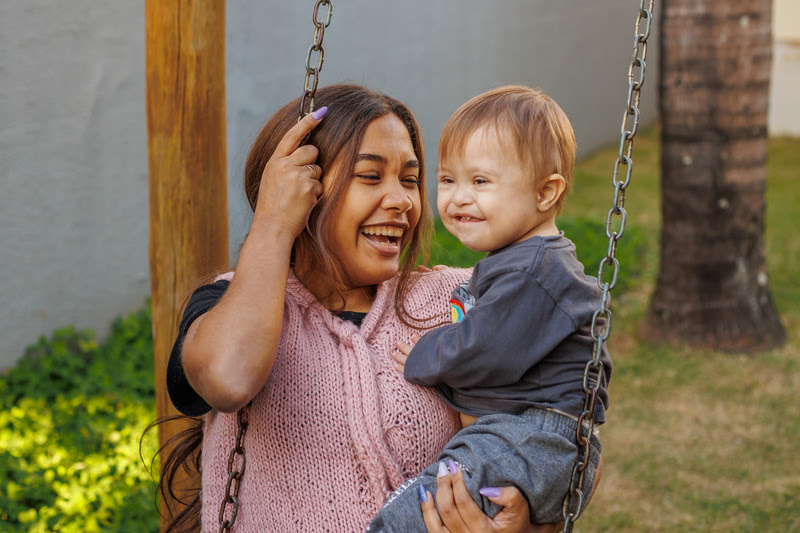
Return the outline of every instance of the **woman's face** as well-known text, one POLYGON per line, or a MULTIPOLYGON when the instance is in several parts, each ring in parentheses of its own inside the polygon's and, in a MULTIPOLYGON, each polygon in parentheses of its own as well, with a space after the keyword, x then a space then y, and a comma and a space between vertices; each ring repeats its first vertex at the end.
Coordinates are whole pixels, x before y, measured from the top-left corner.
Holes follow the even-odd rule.
POLYGON ((332 246, 341 255, 346 277, 353 288, 369 286, 388 280, 398 272, 401 253, 410 239, 420 217, 421 208, 420 187, 420 163, 415 153, 408 131, 402 121, 392 113, 373 120, 367 128, 358 150, 355 166, 344 196, 334 211, 328 231, 332 246))

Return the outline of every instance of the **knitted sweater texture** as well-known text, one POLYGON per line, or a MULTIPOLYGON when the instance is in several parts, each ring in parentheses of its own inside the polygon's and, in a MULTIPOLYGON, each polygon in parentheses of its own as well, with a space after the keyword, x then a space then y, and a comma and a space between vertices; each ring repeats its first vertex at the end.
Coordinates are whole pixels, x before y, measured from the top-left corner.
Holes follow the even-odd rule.
MULTIPOLYGON (((246 451, 246 469, 239 491, 240 508, 233 531, 241 533, 264 532, 363 532, 390 492, 434 461, 440 451, 461 426, 457 414, 446 407, 435 391, 410 384, 391 365, 396 342, 409 339, 416 330, 401 323, 393 308, 397 278, 379 284, 374 304, 359 328, 332 315, 291 273, 287 285, 282 333, 276 360, 268 381, 252 403, 249 414, 249 426, 243 445, 246 451)), ((237 433, 236 415, 211 411, 205 418, 202 464, 202 531, 219 530, 219 508, 225 494, 228 461, 237 433)), ((449 321, 449 295, 455 285, 469 278, 470 270, 449 269, 419 276, 405 299, 405 307, 414 318, 434 318, 414 325, 429 327, 449 321)))

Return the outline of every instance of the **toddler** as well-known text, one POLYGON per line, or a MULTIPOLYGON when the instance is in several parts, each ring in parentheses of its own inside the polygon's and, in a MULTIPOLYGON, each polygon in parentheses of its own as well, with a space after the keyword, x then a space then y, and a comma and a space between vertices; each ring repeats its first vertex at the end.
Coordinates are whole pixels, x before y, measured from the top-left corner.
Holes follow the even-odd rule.
MULTIPOLYGON (((571 185, 576 145, 571 125, 559 105, 540 91, 520 86, 507 86, 481 94, 460 107, 446 123, 439 143, 438 210, 445 227, 470 249, 490 253, 475 265, 471 279, 454 290, 451 301, 453 323, 427 332, 412 348, 401 343, 396 358, 409 382, 435 388, 461 416, 464 428, 449 443, 436 463, 394 491, 367 531, 407 532, 426 531, 419 503, 436 490, 436 477, 460 467, 471 495, 484 512, 493 517, 501 509, 482 494, 492 497, 492 488, 513 485, 521 491, 529 504, 532 524, 562 521, 562 504, 568 490, 577 449, 577 420, 584 407, 583 370, 593 354, 592 317, 602 297, 595 278, 586 276, 572 244, 555 224, 571 185)), ((594 413, 595 423, 603 424, 608 403, 607 385, 613 368, 607 352, 602 353, 603 372, 594 413)), ((597 435, 591 435, 591 453, 586 470, 584 502, 588 501, 601 450, 597 435)))

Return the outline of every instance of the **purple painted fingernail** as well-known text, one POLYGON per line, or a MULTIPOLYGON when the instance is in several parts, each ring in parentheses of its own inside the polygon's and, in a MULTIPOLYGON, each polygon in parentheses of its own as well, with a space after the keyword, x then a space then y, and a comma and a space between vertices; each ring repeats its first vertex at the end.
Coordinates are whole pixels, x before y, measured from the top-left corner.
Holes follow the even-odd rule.
POLYGON ((422 485, 418 485, 418 491, 420 502, 422 503, 426 502, 428 498, 426 488, 422 485))
POLYGON ((454 475, 458 471, 458 467, 456 463, 451 459, 449 459, 448 462, 449 469, 450 473, 454 475))
POLYGON ((490 498, 495 498, 500 496, 501 490, 500 488, 492 487, 486 487, 479 489, 479 493, 484 496, 490 498))
POLYGON ((319 120, 324 117, 328 109, 327 106, 323 106, 317 110, 312 113, 311 113, 314 119, 319 120))
POLYGON ((437 477, 443 477, 447 475, 448 471, 447 472, 447 467, 444 462, 439 462, 438 467, 437 477))

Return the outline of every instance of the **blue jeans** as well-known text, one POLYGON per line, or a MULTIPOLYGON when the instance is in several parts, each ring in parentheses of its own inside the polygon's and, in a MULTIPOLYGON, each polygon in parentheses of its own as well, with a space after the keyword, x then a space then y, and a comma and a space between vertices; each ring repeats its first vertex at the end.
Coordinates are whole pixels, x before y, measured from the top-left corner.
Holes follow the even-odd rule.
MULTIPOLYGON (((519 415, 497 414, 482 416, 451 439, 435 464, 428 467, 418 476, 407 481, 393 493, 371 523, 367 532, 407 533, 426 530, 421 511, 417 485, 422 484, 432 494, 436 494, 436 479, 439 462, 453 460, 461 466, 467 488, 475 501, 485 514, 493 518, 502 508, 478 493, 479 488, 491 487, 516 486, 527 500, 532 523, 549 523, 562 521, 562 504, 568 490, 577 449, 576 436, 577 421, 562 414, 538 408, 531 408, 519 415)), ((584 502, 589 500, 602 447, 596 436, 592 436, 589 463, 585 469, 584 502)))

